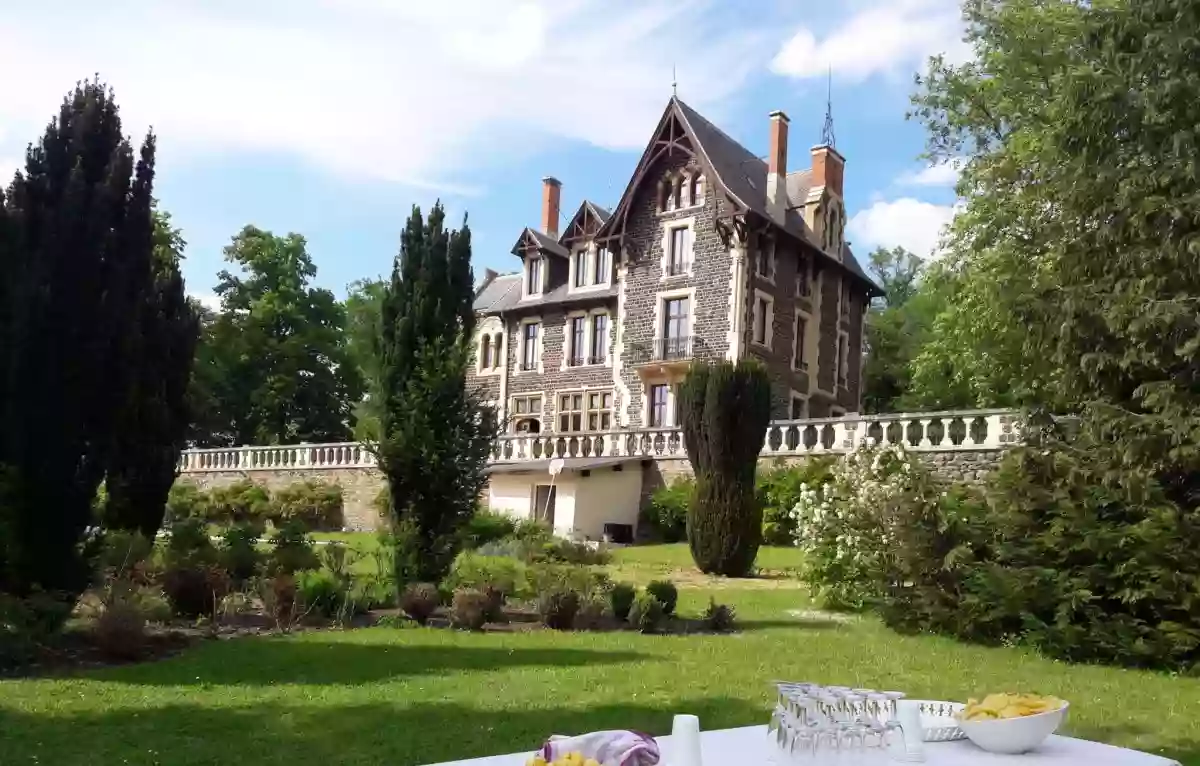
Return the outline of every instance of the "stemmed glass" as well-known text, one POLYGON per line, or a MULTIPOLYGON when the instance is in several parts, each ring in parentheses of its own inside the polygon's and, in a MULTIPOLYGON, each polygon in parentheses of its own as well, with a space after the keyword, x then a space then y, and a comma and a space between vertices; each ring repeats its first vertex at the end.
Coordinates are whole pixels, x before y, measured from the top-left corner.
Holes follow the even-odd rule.
POLYGON ((776 682, 777 697, 768 728, 769 735, 787 763, 814 757, 823 752, 841 760, 862 755, 867 751, 886 747, 895 741, 898 733, 902 742, 905 735, 897 717, 897 702, 905 696, 902 692, 880 692, 869 689, 840 686, 823 686, 810 683, 776 682))

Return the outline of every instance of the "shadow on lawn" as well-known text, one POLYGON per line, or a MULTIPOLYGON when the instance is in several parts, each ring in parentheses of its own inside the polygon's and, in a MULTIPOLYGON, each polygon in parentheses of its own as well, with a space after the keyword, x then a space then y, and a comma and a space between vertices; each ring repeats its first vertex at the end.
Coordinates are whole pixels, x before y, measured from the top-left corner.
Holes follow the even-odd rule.
POLYGON ((132 666, 113 671, 106 678, 123 683, 170 686, 244 685, 271 686, 283 684, 329 685, 371 683, 404 676, 449 674, 458 671, 478 671, 520 666, 566 667, 620 663, 642 659, 643 655, 633 652, 599 651, 565 648, 494 648, 490 647, 376 644, 323 640, 236 639, 218 644, 209 644, 173 660, 132 666))
MULTIPOLYGON (((304 766, 310 764, 349 766, 407 766, 537 749, 548 735, 627 727, 657 735, 669 733, 673 714, 680 712, 696 713, 707 730, 765 722, 767 712, 738 699, 709 698, 651 705, 626 704, 586 706, 586 691, 562 702, 571 709, 555 708, 551 699, 544 709, 483 709, 448 703, 420 703, 412 707, 384 703, 350 706, 290 706, 271 703, 229 710, 183 705, 65 717, 34 715, 0 709, 0 749, 5 762, 46 763, 62 766, 111 764, 189 766, 236 763, 258 766, 304 766)), ((499 707, 502 689, 486 703, 499 707)))

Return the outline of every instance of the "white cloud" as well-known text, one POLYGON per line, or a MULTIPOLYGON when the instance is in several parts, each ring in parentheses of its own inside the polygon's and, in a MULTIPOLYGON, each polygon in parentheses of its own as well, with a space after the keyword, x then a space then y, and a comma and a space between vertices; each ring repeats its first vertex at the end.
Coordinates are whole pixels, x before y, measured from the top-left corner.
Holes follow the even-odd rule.
POLYGON ((923 67, 924 60, 931 55, 942 53, 955 62, 969 58, 970 49, 962 40, 964 27, 956 0, 872 0, 869 5, 851 16, 820 39, 811 29, 802 28, 784 43, 770 66, 776 73, 797 78, 823 77, 830 68, 837 77, 852 82, 860 82, 874 75, 908 74, 923 67))
POLYGON ((719 6, 714 0, 648 4, 632 0, 529 0, 499 3, 482 0, 443 0, 435 4, 401 0, 260 0, 254 3, 129 0, 68 0, 54 5, 19 3, 0 18, 0 71, 23 73, 6 81, 0 119, 32 138, 74 82, 95 72, 115 88, 129 132, 136 134, 153 124, 163 159, 213 152, 242 151, 291 155, 338 173, 445 188, 446 181, 470 186, 472 168, 495 158, 535 150, 542 141, 566 138, 609 148, 640 148, 667 100, 672 63, 678 62, 682 91, 703 106, 720 102, 766 61, 760 35, 707 22, 697 6, 719 6))
POLYGON ((897 179, 897 184, 913 186, 952 186, 956 184, 960 170, 959 166, 953 162, 945 162, 923 168, 918 171, 905 173, 897 179))
POLYGON ((210 311, 217 312, 221 311, 221 298, 213 293, 188 293, 188 297, 195 300, 210 311))
POLYGON ((889 201, 876 201, 871 206, 852 216, 848 224, 850 238, 860 254, 879 246, 890 247, 900 246, 922 257, 936 255, 939 250, 939 240, 945 227, 955 215, 955 207, 934 204, 907 197, 889 201))

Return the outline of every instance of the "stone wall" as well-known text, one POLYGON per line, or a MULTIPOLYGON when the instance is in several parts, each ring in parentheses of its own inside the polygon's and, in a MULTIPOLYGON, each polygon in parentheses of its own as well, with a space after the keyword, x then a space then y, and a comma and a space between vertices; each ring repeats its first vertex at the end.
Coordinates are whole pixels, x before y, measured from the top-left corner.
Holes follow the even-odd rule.
MULTIPOLYGON (((911 452, 932 468, 934 474, 948 481, 976 482, 982 480, 989 472, 997 467, 1005 451, 999 450, 965 450, 938 452, 911 452)), ((643 470, 643 483, 641 495, 641 507, 645 507, 656 490, 673 482, 678 478, 692 478, 693 474, 690 463, 686 459, 646 460, 643 470)), ((759 471, 769 470, 773 467, 802 464, 813 457, 789 457, 785 458, 764 458, 759 460, 759 471)))
POLYGON ((309 479, 341 486, 343 490, 345 527, 356 530, 374 530, 378 527, 379 515, 374 503, 376 498, 385 485, 383 474, 377 468, 363 467, 229 471, 215 471, 184 473, 176 480, 181 483, 193 484, 205 490, 227 486, 246 479, 264 486, 272 492, 309 479))

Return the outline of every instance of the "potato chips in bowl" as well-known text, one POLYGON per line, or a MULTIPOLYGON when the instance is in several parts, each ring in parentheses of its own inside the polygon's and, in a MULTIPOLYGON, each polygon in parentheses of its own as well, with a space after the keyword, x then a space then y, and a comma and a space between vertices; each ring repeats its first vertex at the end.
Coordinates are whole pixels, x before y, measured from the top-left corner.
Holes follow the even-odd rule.
POLYGON ((1069 704, 1057 697, 1031 694, 998 693, 986 695, 982 700, 970 699, 958 717, 960 726, 968 738, 981 748, 990 752, 1011 754, 1026 752, 1038 746, 1059 727, 1065 716, 1069 704))

